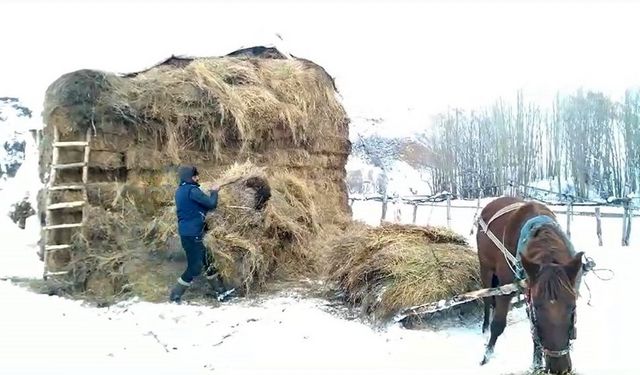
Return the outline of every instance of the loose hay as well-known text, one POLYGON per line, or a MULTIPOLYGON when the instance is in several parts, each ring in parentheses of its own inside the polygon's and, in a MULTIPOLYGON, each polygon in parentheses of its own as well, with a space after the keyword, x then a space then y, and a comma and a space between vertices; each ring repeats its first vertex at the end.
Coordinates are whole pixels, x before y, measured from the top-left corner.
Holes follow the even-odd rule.
MULTIPOLYGON (((321 233, 311 189, 302 181, 286 174, 269 174, 266 169, 246 163, 233 166, 218 180, 222 186, 217 209, 206 217, 207 231, 204 240, 225 282, 243 294, 260 291, 269 281, 285 281, 295 277, 316 276, 319 253, 309 245, 313 237, 321 233)), ((178 243, 175 206, 157 207, 154 219, 146 219, 144 210, 137 206, 138 193, 132 187, 123 187, 119 198, 110 210, 93 206, 89 211, 86 229, 73 237, 72 259, 67 268, 72 271, 75 291, 85 291, 80 295, 106 303, 133 294, 151 301, 164 300, 167 288, 183 270, 184 263, 171 262, 184 252, 178 243)), ((203 182, 204 191, 208 184, 203 182)))
POLYGON ((376 228, 355 222, 344 234, 333 241, 328 256, 328 279, 335 283, 350 304, 361 306, 363 313, 377 320, 385 321, 404 308, 451 297, 457 294, 476 289, 480 287, 479 268, 476 254, 469 249, 464 238, 445 229, 433 227, 421 227, 409 225, 386 224, 376 228))
POLYGON ((225 58, 197 58, 182 67, 159 66, 129 78, 108 73, 85 70, 73 72, 62 76, 47 89, 43 116, 46 123, 56 126, 63 134, 86 129, 91 124, 102 131, 103 124, 119 123, 134 128, 139 138, 147 139, 153 136, 163 147, 163 152, 176 162, 180 162, 180 152, 186 148, 199 149, 211 153, 220 160, 226 145, 239 142, 242 148, 265 149, 279 139, 285 139, 293 146, 323 142, 324 136, 335 135, 337 125, 339 135, 346 131, 347 120, 346 113, 335 97, 334 86, 327 74, 315 64, 298 60, 223 57, 225 58))
POLYGON ((204 239, 205 244, 212 253, 217 267, 227 283, 245 293, 262 288, 269 278, 281 278, 314 272, 316 266, 317 256, 308 246, 311 236, 317 233, 319 229, 316 210, 313 200, 309 198, 310 188, 305 182, 285 174, 268 175, 265 168, 260 168, 248 163, 231 167, 222 177, 218 209, 207 216, 208 231, 204 239))
POLYGON ((67 291, 72 294, 102 303, 109 303, 135 294, 147 301, 158 302, 165 300, 167 288, 183 270, 181 265, 171 262, 172 254, 167 245, 175 232, 175 213, 172 218, 170 209, 166 208, 155 221, 148 222, 136 207, 134 200, 126 192, 116 208, 108 210, 98 207, 91 207, 88 211, 85 228, 72 236, 71 260, 65 268, 73 275, 67 291))

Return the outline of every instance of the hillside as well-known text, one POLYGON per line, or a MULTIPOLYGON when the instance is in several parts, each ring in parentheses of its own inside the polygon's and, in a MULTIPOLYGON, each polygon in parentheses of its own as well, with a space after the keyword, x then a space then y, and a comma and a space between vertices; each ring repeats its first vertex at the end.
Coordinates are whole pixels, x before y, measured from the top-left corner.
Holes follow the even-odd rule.
POLYGON ((393 115, 383 118, 370 118, 356 117, 353 121, 350 128, 350 137, 352 144, 352 152, 347 165, 348 183, 352 194, 378 194, 383 191, 386 183, 388 194, 393 195, 430 194, 432 190, 431 186, 430 169, 435 158, 429 148, 425 146, 424 131, 427 118, 420 118, 416 115, 411 116, 409 110, 405 116, 393 115), (420 123, 424 124, 421 128, 420 123))
POLYGON ((37 193, 41 186, 37 173, 38 156, 34 138, 30 134, 29 129, 38 128, 39 121, 34 118, 31 110, 21 102, 20 98, 8 97, 0 97, 0 153, 0 192, 3 197, 0 207, 0 214, 8 216, 24 230, 25 218, 35 214, 36 198, 37 193))
POLYGON ((26 144, 25 137, 29 135, 27 123, 32 119, 32 114, 31 110, 22 104, 18 98, 8 97, 0 97, 0 180, 5 180, 8 178, 15 177, 17 171, 24 161, 26 144))

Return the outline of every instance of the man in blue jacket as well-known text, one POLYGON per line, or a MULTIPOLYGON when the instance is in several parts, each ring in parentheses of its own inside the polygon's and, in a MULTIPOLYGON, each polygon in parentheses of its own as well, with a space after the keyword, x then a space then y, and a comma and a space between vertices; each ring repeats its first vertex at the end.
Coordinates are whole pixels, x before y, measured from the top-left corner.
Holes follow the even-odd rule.
MULTIPOLYGON (((180 302, 182 296, 191 284, 194 278, 200 275, 207 261, 207 250, 203 243, 203 238, 205 226, 205 217, 208 212, 216 209, 218 201, 218 187, 212 187, 209 197, 200 189, 198 171, 194 166, 180 167, 179 174, 180 182, 175 194, 175 199, 178 223, 178 230, 182 245, 187 257, 187 268, 181 276, 170 293, 170 301, 175 302, 180 302)), ((219 298, 225 295, 226 289, 216 269, 211 264, 205 277, 219 298)))

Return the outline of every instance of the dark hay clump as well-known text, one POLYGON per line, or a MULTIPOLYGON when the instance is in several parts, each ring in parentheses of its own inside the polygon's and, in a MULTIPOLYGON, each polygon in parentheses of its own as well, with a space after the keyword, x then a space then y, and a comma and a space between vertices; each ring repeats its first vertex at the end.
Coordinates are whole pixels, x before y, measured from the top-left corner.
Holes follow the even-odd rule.
POLYGON ((26 225, 26 219, 31 216, 35 215, 36 212, 27 198, 25 198, 19 202, 12 204, 12 205, 8 214, 12 221, 18 225, 20 229, 25 229, 26 225))

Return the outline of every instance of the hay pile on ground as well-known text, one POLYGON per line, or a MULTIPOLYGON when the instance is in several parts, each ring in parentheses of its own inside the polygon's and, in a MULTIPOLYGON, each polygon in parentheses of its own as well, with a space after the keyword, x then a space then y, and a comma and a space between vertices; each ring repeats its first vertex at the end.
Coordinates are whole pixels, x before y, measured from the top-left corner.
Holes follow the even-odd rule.
POLYGON ((434 227, 423 227, 408 225, 386 224, 380 227, 371 227, 355 222, 342 236, 333 241, 328 257, 328 277, 344 295, 348 303, 361 307, 363 313, 377 320, 385 321, 404 308, 451 297, 457 294, 476 289, 480 286, 478 257, 468 246, 464 238, 446 229, 434 227))

